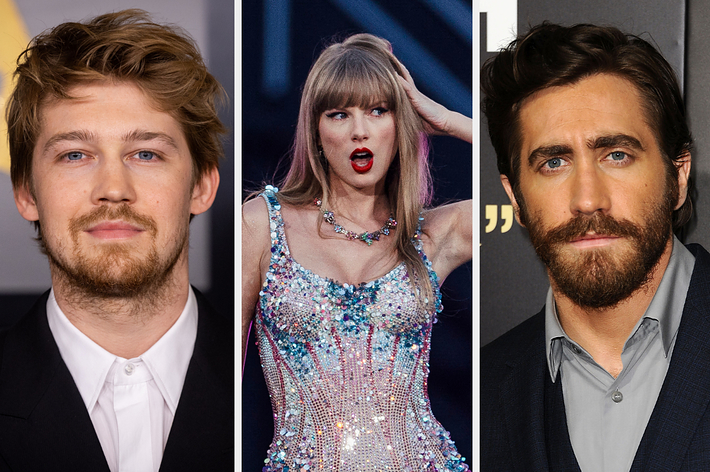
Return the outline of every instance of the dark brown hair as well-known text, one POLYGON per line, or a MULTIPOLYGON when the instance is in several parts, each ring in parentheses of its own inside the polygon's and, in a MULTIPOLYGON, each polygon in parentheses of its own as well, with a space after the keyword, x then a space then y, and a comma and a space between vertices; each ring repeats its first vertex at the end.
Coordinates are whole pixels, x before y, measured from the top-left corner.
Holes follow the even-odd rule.
MULTIPOLYGON (((544 22, 518 37, 497 55, 486 62, 481 71, 481 85, 484 96, 482 105, 488 122, 489 135, 496 152, 499 172, 508 177, 518 200, 522 202, 518 183, 521 141, 519 115, 522 102, 536 92, 549 87, 568 85, 595 74, 611 74, 627 80, 635 86, 641 97, 647 123, 655 133, 659 147, 666 158, 666 169, 677 182, 678 161, 686 156, 693 144, 687 123, 683 99, 675 72, 655 47, 637 36, 626 34, 615 28, 583 24, 567 27, 544 22)), ((692 217, 692 204, 690 190, 683 206, 674 212, 673 219, 674 230, 682 228, 692 217)))
POLYGON ((193 40, 183 31, 176 27, 153 23, 146 12, 139 10, 127 10, 99 16, 84 23, 64 23, 35 37, 18 59, 15 73, 16 85, 9 100, 6 113, 11 161, 11 179, 14 187, 31 186, 32 156, 41 125, 41 107, 48 99, 71 99, 71 88, 82 83, 106 80, 125 81, 137 85, 154 103, 157 108, 172 115, 180 124, 186 138, 193 161, 193 182, 210 170, 218 167, 218 160, 223 154, 221 135, 227 131, 217 116, 216 102, 224 97, 224 91, 214 77, 209 73, 193 40))

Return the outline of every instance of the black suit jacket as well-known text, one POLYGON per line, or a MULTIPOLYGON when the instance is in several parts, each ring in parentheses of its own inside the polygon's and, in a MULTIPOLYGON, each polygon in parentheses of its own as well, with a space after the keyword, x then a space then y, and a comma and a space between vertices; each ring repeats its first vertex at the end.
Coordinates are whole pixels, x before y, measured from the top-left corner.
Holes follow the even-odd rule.
MULTIPOLYGON (((481 366, 481 471, 572 471, 579 470, 568 435, 560 381, 552 383, 545 358, 544 310, 483 348, 481 366)), ((710 471, 710 330, 710 254, 698 245, 689 245, 688 249, 695 255, 696 260, 670 365, 657 401, 632 464, 631 471, 710 471)))
MULTIPOLYGON (((48 325, 46 313, 47 292, 38 300, 30 311, 11 329, 0 334, 0 471, 28 472, 81 471, 101 472, 109 470, 88 413, 74 382, 59 352, 48 325)), ((234 338, 232 325, 213 311, 201 294, 195 290, 198 303, 198 331, 194 350, 160 467, 160 471, 234 471, 234 338)))

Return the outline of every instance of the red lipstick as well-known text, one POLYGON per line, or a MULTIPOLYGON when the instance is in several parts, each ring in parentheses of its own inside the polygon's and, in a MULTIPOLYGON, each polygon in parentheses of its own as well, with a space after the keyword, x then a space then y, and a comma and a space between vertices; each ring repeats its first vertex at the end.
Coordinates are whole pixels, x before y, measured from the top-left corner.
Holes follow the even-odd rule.
POLYGON ((365 173, 369 171, 372 167, 374 159, 373 153, 368 148, 362 147, 364 148, 358 148, 353 151, 350 156, 351 164, 354 170, 359 173, 365 173))

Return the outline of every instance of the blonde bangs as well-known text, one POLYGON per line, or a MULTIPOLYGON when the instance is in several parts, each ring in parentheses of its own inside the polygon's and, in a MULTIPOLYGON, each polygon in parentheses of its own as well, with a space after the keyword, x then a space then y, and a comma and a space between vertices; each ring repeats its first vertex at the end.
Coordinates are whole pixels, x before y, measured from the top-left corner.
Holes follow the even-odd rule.
MULTIPOLYGON (((279 200, 290 205, 312 205, 314 198, 321 198, 324 203, 328 203, 330 191, 327 164, 319 150, 318 126, 322 113, 328 110, 349 107, 367 108, 384 104, 395 115, 397 134, 397 155, 386 176, 385 187, 391 209, 398 223, 395 239, 397 251, 414 277, 420 303, 433 309, 436 298, 427 269, 412 242, 412 237, 416 234, 423 206, 428 205, 431 197, 431 176, 428 164, 428 141, 423 132, 421 119, 414 109, 397 77, 402 71, 388 41, 369 34, 358 34, 327 47, 312 66, 303 88, 296 135, 292 149, 292 160, 288 174, 280 184, 279 200)), ((322 217, 315 220, 320 228, 322 217)))
POLYGON ((334 108, 351 107, 367 108, 385 102, 390 110, 394 111, 397 103, 396 79, 370 55, 361 50, 346 50, 334 60, 321 69, 317 81, 319 87, 314 98, 314 114, 319 115, 326 110, 334 108))

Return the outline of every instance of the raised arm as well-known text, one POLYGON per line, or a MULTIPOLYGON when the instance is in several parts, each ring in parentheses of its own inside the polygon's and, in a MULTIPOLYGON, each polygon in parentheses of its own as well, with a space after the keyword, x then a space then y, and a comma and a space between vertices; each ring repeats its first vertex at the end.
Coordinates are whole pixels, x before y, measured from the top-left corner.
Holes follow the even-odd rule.
POLYGON ((433 268, 442 281, 455 269, 471 259, 473 250, 472 241, 473 234, 472 227, 472 200, 465 200, 433 208, 425 213, 423 229, 424 236, 423 240, 425 252, 431 261, 433 268))
POLYGON ((245 203, 242 207, 242 259, 241 263, 242 273, 242 362, 246 353, 247 339, 251 322, 254 316, 264 275, 269 262, 270 254, 270 243, 268 213, 266 204, 262 198, 256 198, 245 203))
MULTIPOLYGON (((471 199, 435 208, 426 213, 423 227, 425 251, 432 262, 433 267, 442 281, 457 267, 471 259, 472 255, 472 204, 471 199)), ((430 134, 452 136, 471 143, 473 131, 471 118, 450 110, 426 96, 417 89, 409 72, 404 65, 400 63, 403 74, 399 79, 417 113, 420 115, 426 131, 430 134)))
POLYGON ((422 119, 425 129, 429 134, 444 135, 452 136, 471 143, 473 130, 471 118, 450 110, 426 96, 417 89, 409 72, 404 65, 400 63, 404 75, 398 77, 409 98, 415 109, 422 119))

